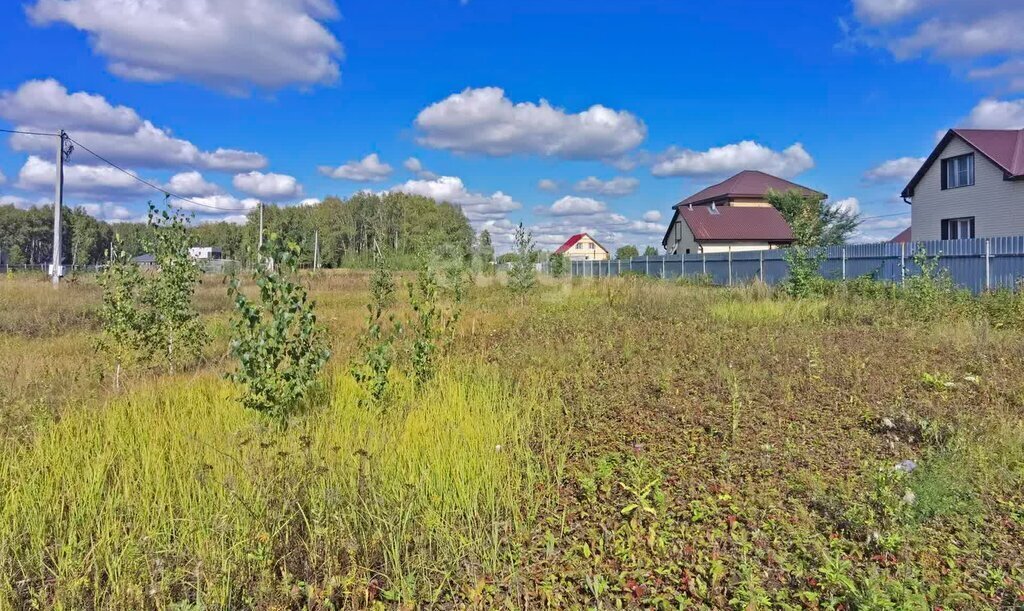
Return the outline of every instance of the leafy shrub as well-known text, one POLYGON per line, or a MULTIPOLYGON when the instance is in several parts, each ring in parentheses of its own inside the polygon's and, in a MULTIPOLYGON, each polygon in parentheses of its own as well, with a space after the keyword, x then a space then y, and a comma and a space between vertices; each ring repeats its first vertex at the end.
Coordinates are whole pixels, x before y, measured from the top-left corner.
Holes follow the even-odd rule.
POLYGON ((795 245, 786 250, 784 257, 790 272, 783 285, 784 290, 792 297, 803 298, 809 297, 819 294, 821 288, 819 268, 825 256, 824 250, 799 245, 795 245))
POLYGON ((916 250, 913 259, 915 264, 919 269, 919 273, 907 276, 899 294, 908 306, 908 312, 914 319, 922 321, 933 321, 941 318, 960 317, 970 314, 975 302, 969 291, 957 288, 947 270, 940 268, 938 257, 929 257, 923 248, 916 250))
POLYGON ((532 233, 525 229, 521 222, 515 232, 515 255, 509 264, 508 278, 508 284, 512 291, 522 296, 534 288, 536 282, 536 271, 535 266, 537 255, 532 237, 532 233))
POLYGON ((147 276, 142 288, 140 299, 144 311, 142 323, 146 337, 145 345, 150 357, 158 357, 165 361, 172 372, 177 364, 186 364, 196 360, 209 339, 192 301, 196 286, 202 273, 197 263, 189 254, 191 240, 188 230, 186 217, 179 211, 169 209, 158 211, 151 204, 148 221, 153 230, 147 246, 154 256, 157 274, 147 276))
POLYGON ((982 294, 980 301, 980 306, 985 316, 994 328, 1024 329, 1024 285, 1019 281, 1016 290, 1004 288, 982 294))
POLYGON ((169 209, 158 212, 151 204, 149 216, 150 233, 144 241, 145 247, 153 253, 156 269, 151 273, 143 273, 130 259, 126 252, 115 249, 111 262, 98 281, 104 290, 103 305, 100 312, 104 334, 98 346, 115 360, 115 388, 119 387, 122 366, 128 362, 162 360, 172 372, 180 365, 189 364, 197 359, 209 338, 192 300, 201 272, 189 253, 190 240, 184 216, 178 211, 169 209))
POLYGON ((306 290, 293 279, 301 250, 293 242, 284 247, 277 235, 273 233, 261 253, 261 257, 275 259, 276 266, 258 266, 252 275, 259 292, 258 302, 251 300, 243 293, 237 277, 232 278, 228 291, 235 301, 236 315, 232 321, 231 353, 239 360, 238 370, 228 375, 231 380, 243 387, 241 404, 276 420, 284 428, 292 415, 305 405, 308 395, 316 384, 318 375, 331 355, 325 343, 323 329, 317 325, 314 303, 308 300, 306 290))
POLYGON ((455 327, 461 315, 461 304, 464 294, 459 290, 452 288, 447 291, 437 282, 436 275, 428 268, 418 274, 416 282, 408 284, 408 294, 414 317, 407 325, 412 334, 411 359, 415 384, 420 388, 436 374, 438 355, 449 347, 454 338, 455 327))
POLYGON ((693 286, 708 287, 714 285, 713 275, 709 273, 698 273, 700 274, 681 276, 676 280, 676 284, 683 286, 693 286))
POLYGON ((370 278, 370 301, 367 305, 368 313, 365 330, 359 341, 360 355, 353 364, 351 371, 354 378, 367 392, 375 403, 379 403, 386 396, 389 384, 389 377, 394 361, 394 343, 401 330, 400 324, 396 323, 392 314, 385 319, 384 313, 392 304, 394 300, 395 285, 391 274, 385 264, 383 257, 378 255, 375 268, 370 278))
POLYGON ((114 389, 120 389, 120 375, 123 366, 140 357, 144 343, 144 326, 141 318, 140 303, 140 293, 143 282, 143 278, 138 266, 131 262, 128 253, 115 247, 109 264, 99 277, 98 282, 103 289, 102 304, 100 311, 103 333, 97 345, 100 350, 107 353, 115 362, 114 389))
POLYGON ((568 266, 568 262, 566 257, 562 254, 553 254, 549 260, 549 270, 552 277, 559 278, 566 274, 568 266))

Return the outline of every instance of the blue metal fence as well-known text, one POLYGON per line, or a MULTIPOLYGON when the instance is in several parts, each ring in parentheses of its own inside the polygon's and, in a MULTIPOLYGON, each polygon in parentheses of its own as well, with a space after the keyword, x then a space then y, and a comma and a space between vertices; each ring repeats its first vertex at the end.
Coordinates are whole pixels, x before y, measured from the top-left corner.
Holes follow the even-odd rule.
MULTIPOLYGON (((826 248, 820 272, 827 279, 848 279, 869 276, 881 281, 900 282, 906 277, 920 272, 913 261, 915 253, 922 249, 929 256, 937 259, 939 267, 947 270, 955 283, 976 293, 1002 287, 1014 288, 1024 275, 1024 236, 1011 237, 906 243, 882 243, 838 246, 826 248)), ((600 277, 617 276, 629 272, 670 279, 703 275, 720 285, 743 284, 759 278, 769 284, 778 284, 788 277, 786 250, 765 250, 688 255, 668 255, 609 261, 573 261, 570 266, 571 275, 579 277, 600 277)))

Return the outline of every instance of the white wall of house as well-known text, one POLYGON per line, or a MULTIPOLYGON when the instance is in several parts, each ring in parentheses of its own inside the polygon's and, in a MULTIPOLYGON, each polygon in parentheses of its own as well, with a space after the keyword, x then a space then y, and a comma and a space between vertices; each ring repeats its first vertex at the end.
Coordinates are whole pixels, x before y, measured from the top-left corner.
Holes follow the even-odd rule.
POLYGON ((729 252, 738 252, 768 250, 775 248, 772 244, 765 242, 736 241, 734 242, 707 242, 702 244, 700 252, 707 254, 729 252))
POLYGON ((610 257, 608 251, 588 236, 584 236, 565 252, 565 256, 571 260, 606 260, 610 257))
POLYGON ((1002 170, 958 137, 954 137, 915 187, 911 210, 912 239, 917 240, 941 240, 941 220, 974 216, 976 238, 1024 235, 1024 181, 1006 181, 1002 170), (941 190, 941 165, 943 159, 974 152, 975 185, 941 190))

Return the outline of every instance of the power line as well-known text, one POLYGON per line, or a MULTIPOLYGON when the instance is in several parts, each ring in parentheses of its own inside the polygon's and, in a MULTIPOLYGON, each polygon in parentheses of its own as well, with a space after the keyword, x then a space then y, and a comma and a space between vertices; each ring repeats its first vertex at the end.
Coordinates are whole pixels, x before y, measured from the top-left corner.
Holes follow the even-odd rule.
POLYGON ((197 206, 223 212, 239 212, 248 211, 248 208, 224 208, 202 203, 178 194, 144 179, 130 171, 107 159, 71 137, 67 135, 67 139, 96 158, 121 172, 139 182, 153 189, 162 193, 167 197, 176 199, 197 206))
POLYGON ((15 134, 38 136, 58 137, 61 134, 57 133, 39 132, 20 130, 15 130, 0 128, 0 132, 15 134))

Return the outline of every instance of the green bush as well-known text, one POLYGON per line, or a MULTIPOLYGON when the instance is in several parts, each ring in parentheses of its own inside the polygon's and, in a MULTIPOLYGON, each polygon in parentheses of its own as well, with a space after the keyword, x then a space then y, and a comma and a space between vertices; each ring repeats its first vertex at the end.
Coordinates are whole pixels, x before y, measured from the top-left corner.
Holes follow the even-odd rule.
POLYGON ((232 321, 231 353, 239 360, 238 370, 228 375, 230 379, 243 388, 241 404, 276 420, 283 429, 287 425, 289 418, 307 404, 307 398, 317 382, 318 375, 330 356, 322 329, 317 323, 314 305, 308 298, 306 290, 293 279, 299 258, 299 247, 293 243, 283 246, 277 234, 271 234, 261 254, 262 260, 277 262, 269 265, 259 265, 253 273, 253 279, 259 290, 258 301, 253 301, 243 293, 237 277, 232 278, 228 293, 234 298, 236 315, 232 321))

